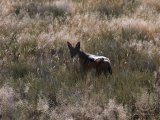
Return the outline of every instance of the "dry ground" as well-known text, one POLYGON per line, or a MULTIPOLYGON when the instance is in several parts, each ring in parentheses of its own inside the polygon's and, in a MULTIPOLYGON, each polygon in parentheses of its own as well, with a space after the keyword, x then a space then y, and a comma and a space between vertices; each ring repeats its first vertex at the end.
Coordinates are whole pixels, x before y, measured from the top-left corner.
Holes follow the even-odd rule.
POLYGON ((160 119, 160 70, 158 71, 160 64, 160 0, 63 0, 59 1, 51 0, 1 0, 0 3, 0 88, 0 118, 4 120, 18 119, 23 120, 102 120, 142 120, 156 120, 160 119), (113 69, 113 75, 106 77, 102 75, 98 78, 93 77, 92 73, 88 75, 85 79, 81 79, 79 65, 76 58, 74 62, 70 57, 66 42, 67 40, 74 44, 79 40, 82 46, 82 50, 98 55, 103 55, 110 58, 113 69))

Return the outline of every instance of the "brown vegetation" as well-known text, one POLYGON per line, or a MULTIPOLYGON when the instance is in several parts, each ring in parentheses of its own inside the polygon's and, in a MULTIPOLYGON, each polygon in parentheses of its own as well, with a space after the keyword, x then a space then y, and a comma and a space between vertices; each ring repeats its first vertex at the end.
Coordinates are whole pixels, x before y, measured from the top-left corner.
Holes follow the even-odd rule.
POLYGON ((160 55, 160 1, 158 0, 80 0, 62 0, 58 1, 52 0, 32 0, 32 2, 24 0, 1 0, 0 3, 0 81, 0 118, 5 120, 16 119, 23 119, 44 120, 49 119, 54 120, 64 120, 68 119, 75 120, 116 120, 137 119, 156 120, 160 119, 160 91, 159 87, 160 83, 159 77, 160 55), (103 55, 110 58, 113 68, 114 75, 106 77, 101 75, 98 79, 89 74, 85 79, 81 79, 80 75, 78 59, 71 60, 66 43, 67 41, 74 43, 81 41, 83 50, 96 55, 103 55))

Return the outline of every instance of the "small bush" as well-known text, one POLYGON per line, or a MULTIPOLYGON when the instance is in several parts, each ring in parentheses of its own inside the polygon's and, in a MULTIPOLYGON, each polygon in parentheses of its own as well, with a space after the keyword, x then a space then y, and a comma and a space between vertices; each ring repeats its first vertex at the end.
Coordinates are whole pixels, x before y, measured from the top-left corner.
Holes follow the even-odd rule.
POLYGON ((19 15, 25 12, 26 14, 27 12, 30 17, 34 17, 38 14, 43 17, 48 16, 52 16, 53 18, 58 17, 64 17, 66 15, 71 13, 70 3, 62 1, 56 1, 58 2, 53 2, 52 5, 43 5, 33 2, 28 4, 24 3, 25 4, 15 6, 15 12, 18 16, 19 15))
POLYGON ((96 11, 101 13, 103 16, 104 14, 107 15, 109 17, 116 17, 120 16, 124 14, 129 14, 135 11, 135 10, 138 6, 139 5, 137 1, 131 0, 133 1, 121 0, 111 0, 113 1, 108 0, 104 1, 106 0, 102 0, 94 1, 96 0, 91 0, 88 2, 89 6, 88 4, 88 9, 92 11, 96 11))
POLYGON ((15 78, 19 78, 20 77, 21 78, 28 74, 30 71, 31 73, 31 71, 29 67, 29 66, 24 63, 13 63, 10 67, 11 75, 15 78))

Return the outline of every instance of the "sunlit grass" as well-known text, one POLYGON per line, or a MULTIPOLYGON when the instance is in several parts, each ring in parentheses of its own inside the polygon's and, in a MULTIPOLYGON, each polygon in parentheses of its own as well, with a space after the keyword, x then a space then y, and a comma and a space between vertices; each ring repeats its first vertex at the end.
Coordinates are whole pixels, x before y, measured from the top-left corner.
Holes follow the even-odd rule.
POLYGON ((156 0, 145 1, 132 0, 134 1, 118 0, 96 0, 61 1, 47 0, 20 1, 2 0, 0 3, 0 28, 0 88, 0 117, 3 119, 47 119, 55 120, 74 119, 92 119, 100 120, 109 119, 117 119, 124 120, 138 117, 140 119, 158 119, 160 107, 155 107, 160 104, 159 93, 159 73, 154 78, 154 73, 160 65, 160 45, 159 36, 160 28, 159 5, 156 0), (76 44, 79 40, 81 43, 81 50, 90 53, 97 55, 103 55, 109 58, 113 69, 113 75, 95 77, 92 72, 88 73, 86 77, 82 77, 78 58, 72 59, 69 54, 66 41, 76 44), (143 109, 147 107, 147 112, 143 109))

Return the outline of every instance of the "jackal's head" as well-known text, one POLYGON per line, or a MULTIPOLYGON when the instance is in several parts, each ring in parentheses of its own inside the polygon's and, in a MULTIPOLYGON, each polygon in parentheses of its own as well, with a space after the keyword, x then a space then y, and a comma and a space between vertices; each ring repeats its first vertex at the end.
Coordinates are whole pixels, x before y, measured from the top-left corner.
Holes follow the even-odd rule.
POLYGON ((67 42, 68 47, 70 51, 70 54, 72 58, 78 54, 80 50, 80 42, 77 43, 75 47, 74 48, 70 42, 67 42))

